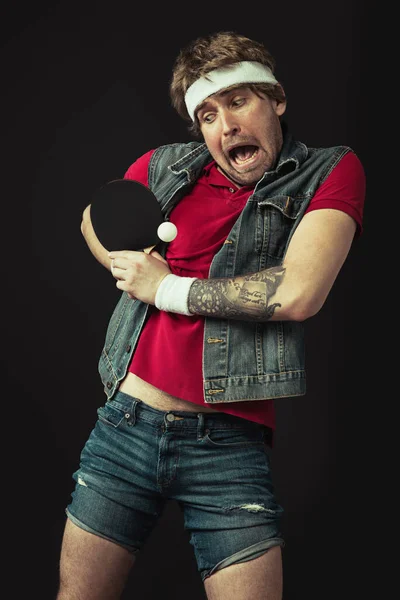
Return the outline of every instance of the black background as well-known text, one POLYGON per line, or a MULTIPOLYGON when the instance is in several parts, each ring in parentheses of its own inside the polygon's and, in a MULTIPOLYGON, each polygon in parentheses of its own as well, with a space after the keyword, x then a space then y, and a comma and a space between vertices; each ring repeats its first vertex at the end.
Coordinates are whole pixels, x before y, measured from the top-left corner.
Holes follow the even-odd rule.
MULTIPOLYGON (((9 509, 17 507, 19 531, 12 530, 16 561, 24 560, 13 582, 17 598, 25 587, 44 600, 55 598, 65 506, 69 501, 79 454, 96 418, 96 409, 105 400, 97 369, 107 323, 120 294, 109 273, 94 260, 80 233, 81 216, 93 190, 106 181, 121 176, 137 157, 160 144, 191 140, 185 125, 169 105, 168 88, 173 62, 180 48, 197 36, 220 30, 234 30, 264 42, 277 61, 276 74, 288 95, 287 121, 296 138, 311 146, 349 145, 356 151, 366 170, 367 188, 363 236, 355 243, 323 309, 307 323, 307 356, 308 390, 306 397, 276 401, 278 427, 272 461, 277 496, 284 508, 284 600, 357 598, 372 587, 371 542, 380 532, 376 519, 374 447, 380 430, 375 413, 379 387, 374 371, 374 332, 370 314, 374 298, 370 275, 378 249, 384 245, 384 218, 373 208, 381 191, 375 137, 384 115, 376 116, 378 97, 369 80, 378 67, 377 38, 379 27, 375 10, 360 2, 259 3, 178 5, 142 6, 119 2, 100 4, 70 1, 7 9, 1 24, 3 179, 3 282, 13 305, 3 313, 2 363, 5 369, 7 415, 14 414, 7 428, 8 452, 3 469, 10 467, 23 493, 8 488, 9 509)), ((162 597, 197 600, 206 598, 179 509, 171 502, 139 557, 123 597, 151 600, 162 597)))

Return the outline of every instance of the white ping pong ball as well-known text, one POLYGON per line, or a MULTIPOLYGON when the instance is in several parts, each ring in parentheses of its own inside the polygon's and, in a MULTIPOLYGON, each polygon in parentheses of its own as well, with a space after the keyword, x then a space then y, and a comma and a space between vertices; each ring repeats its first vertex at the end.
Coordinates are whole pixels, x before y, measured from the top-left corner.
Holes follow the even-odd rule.
POLYGON ((170 242, 176 238, 177 234, 177 230, 176 226, 172 223, 168 221, 164 221, 166 222, 161 223, 158 228, 157 230, 157 234, 160 239, 165 242, 170 242))

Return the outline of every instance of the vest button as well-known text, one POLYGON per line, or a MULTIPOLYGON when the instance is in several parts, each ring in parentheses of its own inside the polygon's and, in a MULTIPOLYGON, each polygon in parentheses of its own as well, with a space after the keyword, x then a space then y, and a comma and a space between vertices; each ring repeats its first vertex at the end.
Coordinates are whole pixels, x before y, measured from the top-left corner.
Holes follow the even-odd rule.
POLYGON ((109 380, 106 385, 106 386, 109 390, 110 388, 111 390, 112 384, 109 380))
POLYGON ((131 349, 131 345, 129 343, 126 347, 126 352, 129 353, 131 349))

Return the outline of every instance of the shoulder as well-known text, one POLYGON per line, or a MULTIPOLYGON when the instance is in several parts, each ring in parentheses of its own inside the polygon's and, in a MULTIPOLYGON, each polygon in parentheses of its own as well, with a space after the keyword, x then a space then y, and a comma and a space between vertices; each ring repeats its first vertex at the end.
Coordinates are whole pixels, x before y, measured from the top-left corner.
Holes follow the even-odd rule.
POLYGON ((126 179, 134 179, 142 183, 147 186, 149 185, 149 169, 157 169, 157 167, 165 168, 167 166, 175 163, 193 153, 200 153, 207 150, 204 143, 193 141, 194 142, 166 144, 148 151, 135 160, 126 171, 124 177, 126 179))
POLYGON ((363 216, 366 193, 366 177, 364 168, 362 162, 353 150, 349 148, 339 159, 334 161, 320 185, 310 203, 306 212, 307 213, 317 209, 336 209, 348 213, 357 222, 357 232, 356 237, 360 236, 363 230, 363 216))
POLYGON ((144 185, 148 186, 148 169, 151 158, 155 151, 155 149, 151 149, 142 155, 133 162, 126 171, 124 175, 124 179, 129 179, 138 181, 144 185))
POLYGON ((159 146, 155 151, 152 157, 152 162, 164 157, 170 164, 177 162, 181 159, 186 157, 192 153, 201 152, 203 149, 206 150, 206 146, 203 142, 191 141, 193 142, 180 143, 176 143, 159 146))
POLYGON ((317 162, 322 166, 323 164, 321 183, 334 171, 338 172, 337 167, 339 167, 339 173, 350 170, 354 171, 357 175, 366 177, 361 161, 354 150, 350 146, 344 145, 336 145, 338 146, 322 147, 308 147, 308 154, 309 160, 317 162))
POLYGON ((345 146, 333 147, 332 159, 329 163, 329 167, 322 182, 330 183, 335 182, 336 184, 340 182, 359 188, 360 187, 365 187, 366 176, 364 167, 360 159, 352 148, 345 146))

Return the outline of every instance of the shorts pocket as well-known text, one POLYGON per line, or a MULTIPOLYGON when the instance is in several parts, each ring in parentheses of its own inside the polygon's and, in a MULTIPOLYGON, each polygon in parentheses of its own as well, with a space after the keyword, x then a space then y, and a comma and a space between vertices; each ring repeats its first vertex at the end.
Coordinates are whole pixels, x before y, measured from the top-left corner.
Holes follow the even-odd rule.
POLYGON ((123 423, 131 418, 131 414, 125 411, 128 410, 120 404, 114 401, 109 401, 103 406, 97 409, 97 413, 99 420, 107 425, 117 428, 123 423))

